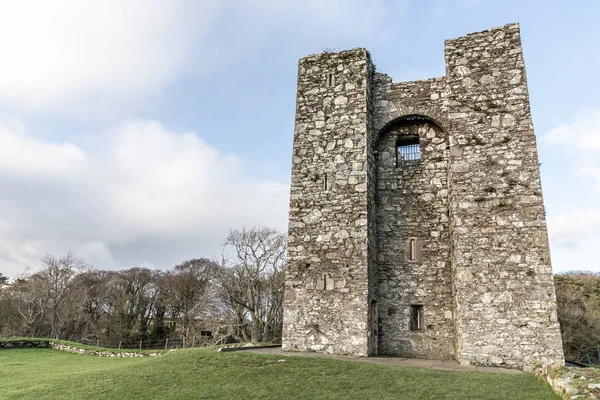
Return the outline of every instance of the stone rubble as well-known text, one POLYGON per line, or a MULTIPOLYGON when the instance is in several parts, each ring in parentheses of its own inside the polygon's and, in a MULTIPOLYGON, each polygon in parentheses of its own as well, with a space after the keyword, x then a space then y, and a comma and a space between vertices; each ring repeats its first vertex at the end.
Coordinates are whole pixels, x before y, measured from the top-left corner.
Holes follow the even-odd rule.
POLYGON ((103 357, 131 358, 136 357, 154 357, 159 356, 159 352, 128 352, 122 351, 114 352, 108 351, 94 350, 79 348, 67 345, 54 343, 50 343, 50 347, 59 350, 77 354, 82 354, 103 357))

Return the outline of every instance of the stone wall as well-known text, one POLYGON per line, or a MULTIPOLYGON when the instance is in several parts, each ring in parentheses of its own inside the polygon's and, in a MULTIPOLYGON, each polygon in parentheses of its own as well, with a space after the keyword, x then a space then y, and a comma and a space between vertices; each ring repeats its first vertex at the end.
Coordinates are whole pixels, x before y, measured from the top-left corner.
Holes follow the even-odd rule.
POLYGON ((289 268, 287 272, 284 317, 283 348, 289 350, 308 350, 367 355, 368 351, 369 326, 368 231, 367 122, 367 69, 371 66, 368 54, 363 48, 337 53, 310 56, 299 61, 298 88, 290 201, 288 258, 289 268))
POLYGON ((457 323, 460 332, 457 356, 460 362, 514 366, 563 363, 563 355, 556 306, 536 145, 531 116, 522 50, 518 24, 513 24, 447 41, 445 46, 447 75, 446 80, 449 90, 446 108, 447 117, 467 129, 451 132, 451 185, 453 196, 454 251, 457 323))
POLYGON ((159 355, 161 353, 148 351, 142 352, 136 352, 124 350, 114 350, 92 349, 82 348, 65 344, 52 342, 52 339, 46 340, 34 340, 21 339, 17 340, 0 341, 0 348, 50 348, 62 351, 66 351, 71 353, 105 357, 117 357, 121 358, 144 357, 154 357, 159 355))
POLYGON ((16 348, 48 348, 51 344, 50 340, 30 340, 24 339, 22 340, 14 340, 0 341, 0 349, 3 348, 7 349, 16 348))
POLYGON ((357 354, 375 353, 379 340, 380 352, 415 357, 455 358, 463 363, 519 367, 536 364, 563 364, 563 360, 539 172, 518 24, 512 24, 446 41, 446 77, 397 84, 384 74, 374 72, 367 52, 363 49, 310 56, 300 61, 290 207, 290 268, 286 275, 283 348, 357 354), (412 171, 394 167, 396 137, 409 132, 419 135, 423 162, 412 171), (404 256, 406 237, 418 237, 423 252, 419 261, 407 262, 404 256), (410 304, 423 306, 425 330, 417 332, 409 330, 410 304), (370 333, 378 330, 378 341, 370 333))
POLYGON ((378 296, 379 312, 379 353, 412 357, 453 359, 454 355, 454 338, 452 279, 450 267, 447 175, 448 177, 448 137, 435 123, 419 120, 401 121, 380 135, 377 144, 377 231, 379 278, 378 296), (404 163, 396 157, 396 139, 405 136, 419 136, 422 153, 420 163, 404 163), (411 305, 422 305, 423 323, 421 329, 411 330, 410 321, 411 305), (415 237, 419 257, 413 261, 408 261, 406 255, 406 244, 409 237, 415 237))
POLYGON ((51 343, 50 345, 53 349, 70 352, 70 353, 87 355, 103 357, 131 358, 138 357, 154 357, 159 356, 160 353, 156 352, 133 352, 124 350, 120 351, 99 350, 85 349, 63 344, 55 343, 51 343))

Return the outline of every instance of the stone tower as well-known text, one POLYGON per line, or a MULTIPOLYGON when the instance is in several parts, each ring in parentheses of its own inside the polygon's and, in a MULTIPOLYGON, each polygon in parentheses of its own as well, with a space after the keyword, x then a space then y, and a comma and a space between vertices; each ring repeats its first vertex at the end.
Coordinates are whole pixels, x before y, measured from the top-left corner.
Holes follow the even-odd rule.
POLYGON ((420 358, 455 359, 463 364, 527 367, 537 364, 563 364, 563 360, 538 163, 518 24, 512 24, 445 41, 446 76, 427 80, 397 83, 375 69, 365 48, 303 57, 299 63, 290 206, 288 262, 284 310, 283 349, 362 355, 386 354, 420 358))

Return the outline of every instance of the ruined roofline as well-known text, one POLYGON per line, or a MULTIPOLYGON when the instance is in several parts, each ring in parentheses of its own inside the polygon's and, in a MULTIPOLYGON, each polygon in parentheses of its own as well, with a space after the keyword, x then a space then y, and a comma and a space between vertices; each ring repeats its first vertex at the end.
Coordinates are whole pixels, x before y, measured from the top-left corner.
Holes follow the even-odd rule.
MULTIPOLYGON (((476 32, 472 32, 456 38, 446 39, 444 42, 444 51, 448 45, 451 47, 456 41, 470 40, 477 36, 489 34, 498 31, 503 31, 516 29, 520 29, 520 25, 518 22, 514 22, 480 31, 476 32)), ((342 57, 346 54, 355 54, 359 52, 363 52, 368 60, 372 62, 369 51, 363 47, 356 47, 351 49, 338 51, 325 51, 308 55, 299 59, 299 65, 303 64, 304 62, 326 56, 342 57)), ((381 72, 375 72, 379 79, 391 80, 392 85, 415 84, 432 81, 444 81, 447 77, 447 73, 440 76, 429 78, 404 81, 396 81, 388 74, 381 72)))
POLYGON ((440 82, 445 81, 447 76, 446 75, 442 75, 437 77, 421 79, 406 81, 393 81, 392 79, 392 85, 418 84, 428 82, 440 82))
POLYGON ((310 59, 315 59, 326 56, 335 56, 339 57, 345 54, 353 54, 363 52, 366 56, 366 58, 370 60, 370 55, 369 51, 365 48, 361 47, 357 47, 345 50, 335 51, 331 51, 325 50, 320 53, 313 53, 299 59, 299 65, 306 61, 310 59))
POLYGON ((476 32, 472 32, 465 35, 454 38, 446 39, 444 42, 445 45, 452 42, 460 40, 470 39, 474 37, 487 34, 492 33, 496 31, 509 30, 516 29, 520 29, 520 25, 517 21, 513 23, 509 23, 501 26, 494 27, 484 30, 476 32))

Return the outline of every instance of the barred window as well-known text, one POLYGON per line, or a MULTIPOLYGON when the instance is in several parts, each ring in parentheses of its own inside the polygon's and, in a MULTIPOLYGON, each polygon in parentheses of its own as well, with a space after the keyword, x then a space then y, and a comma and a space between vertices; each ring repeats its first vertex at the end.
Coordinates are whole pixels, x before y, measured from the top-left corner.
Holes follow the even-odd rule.
POLYGON ((411 166, 416 166, 420 165, 421 158, 421 154, 419 140, 419 136, 399 136, 396 142, 396 167, 411 166))

